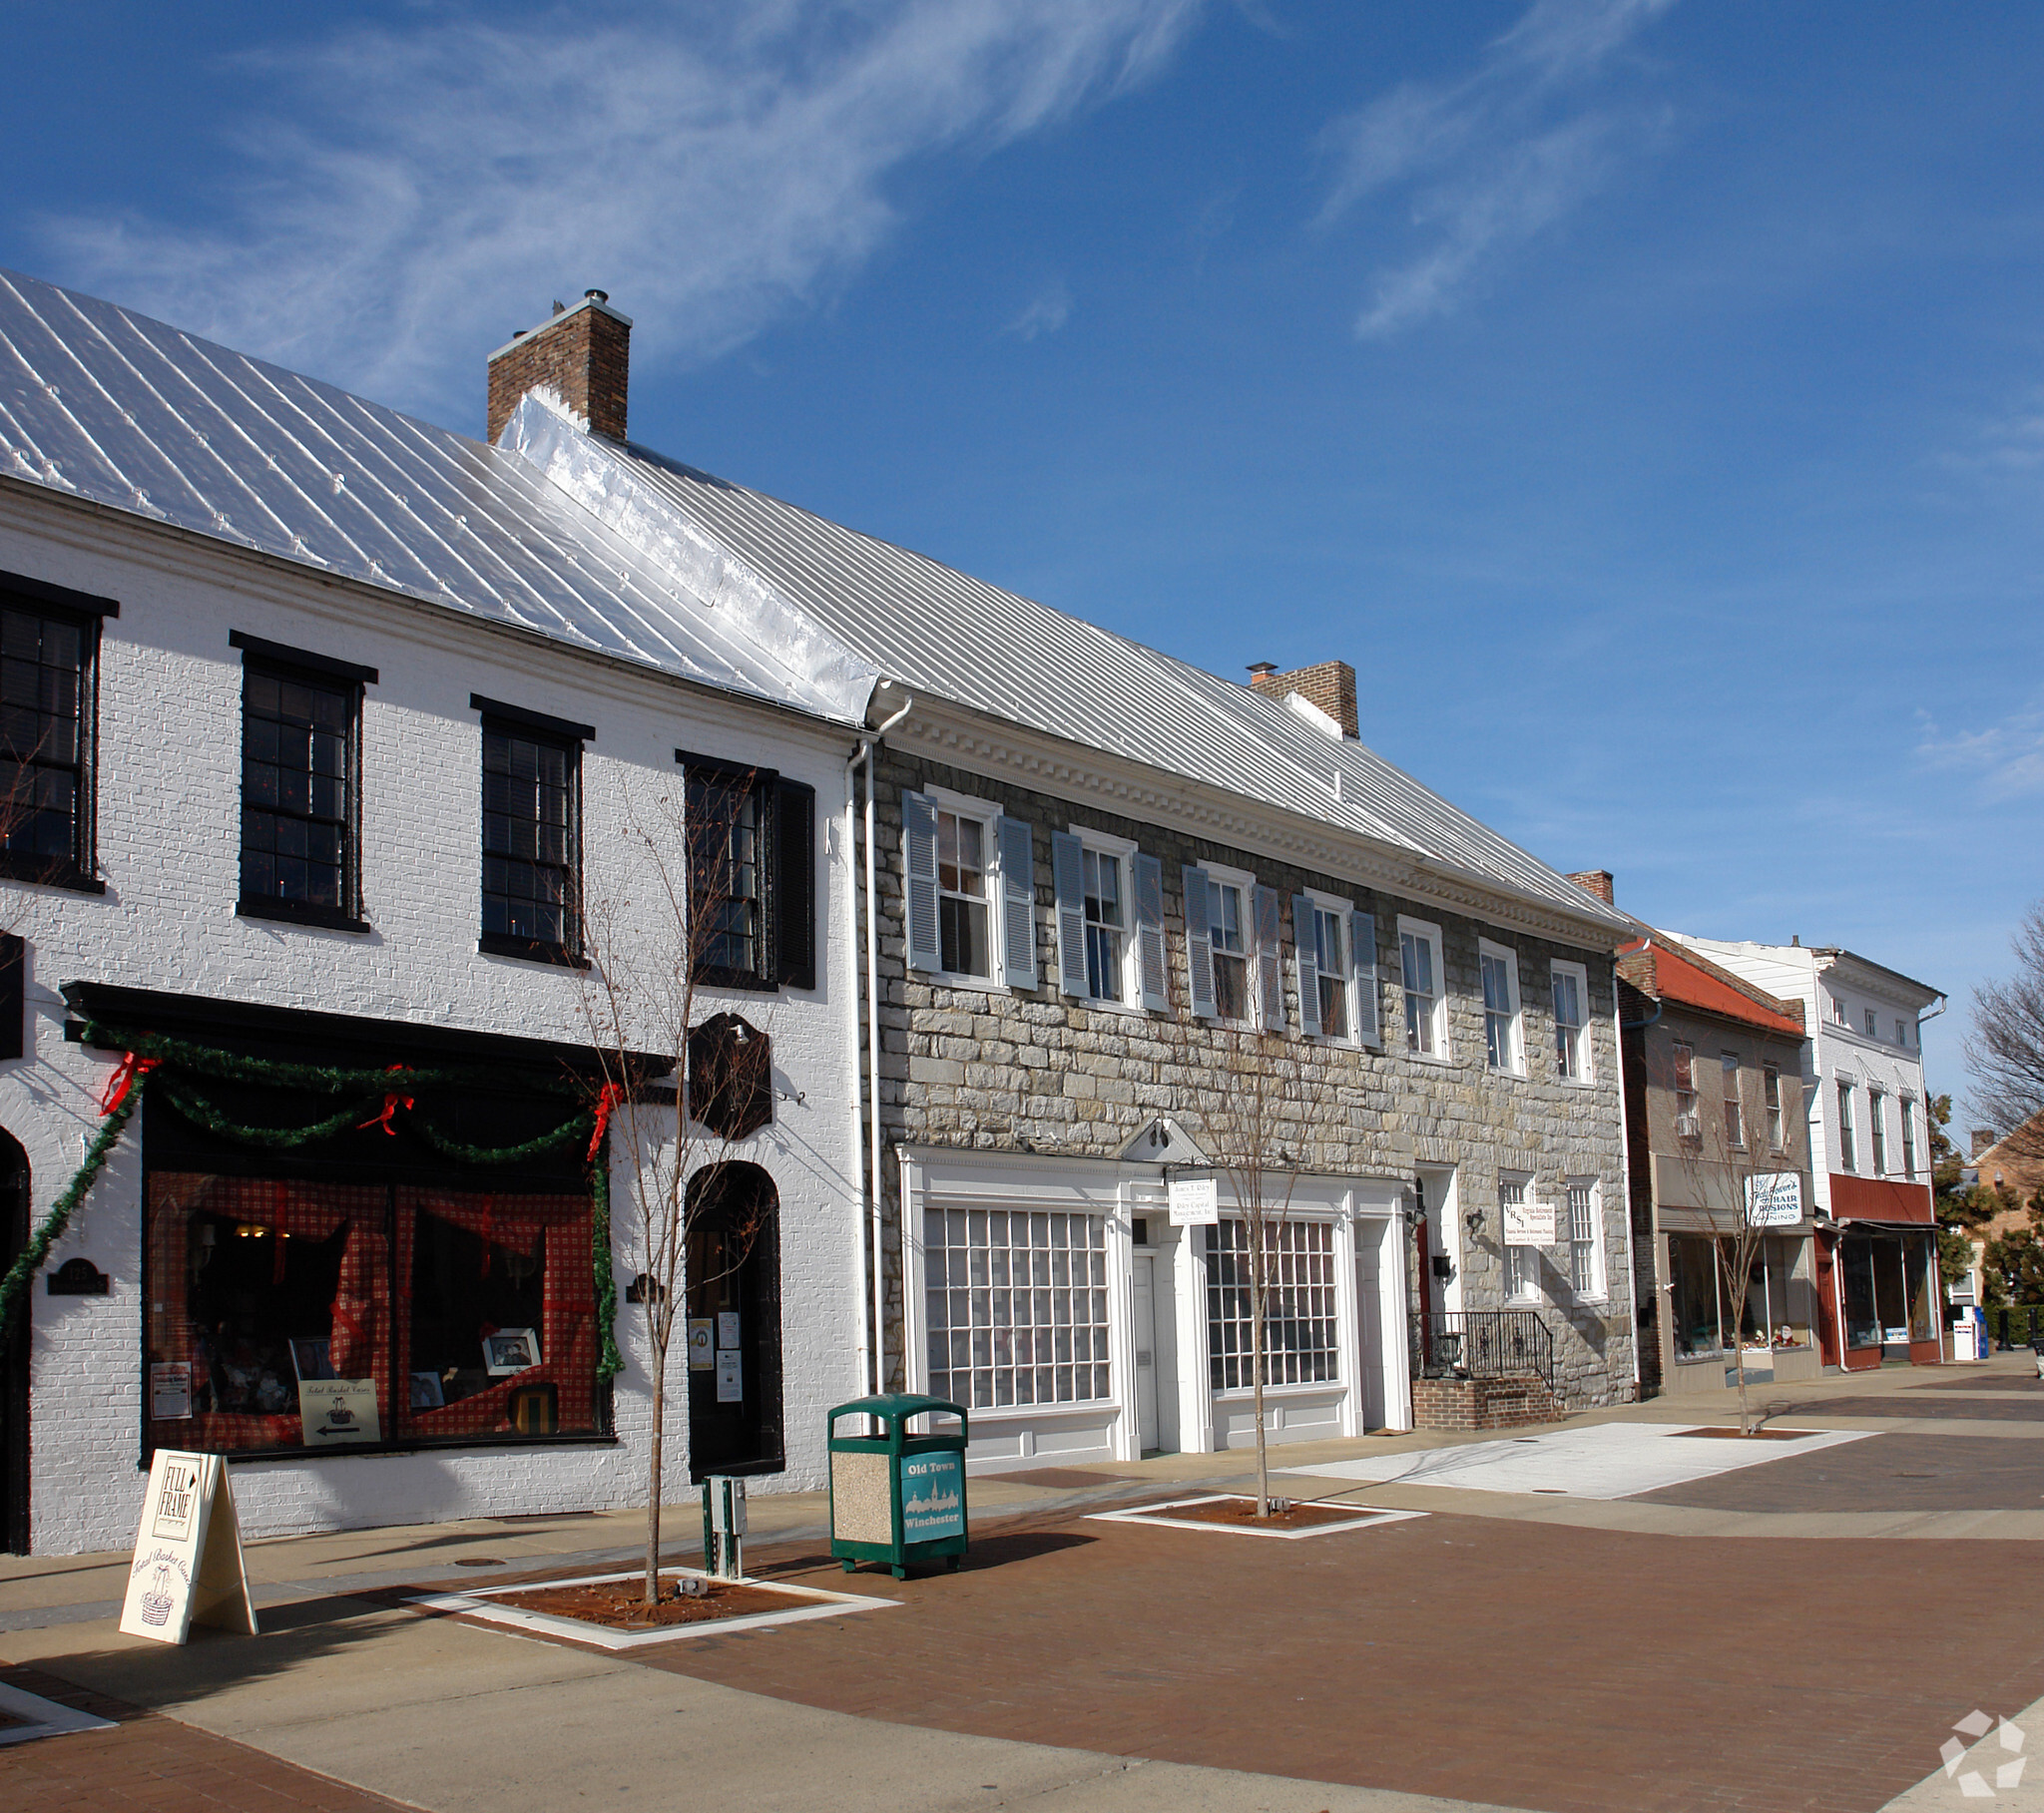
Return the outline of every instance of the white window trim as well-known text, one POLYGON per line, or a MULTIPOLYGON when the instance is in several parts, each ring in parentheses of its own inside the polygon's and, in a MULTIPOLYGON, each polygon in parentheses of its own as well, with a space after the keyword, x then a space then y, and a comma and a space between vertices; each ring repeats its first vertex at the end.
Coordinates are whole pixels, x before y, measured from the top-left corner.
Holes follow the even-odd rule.
POLYGON ((1122 901, 1125 918, 1121 967, 1122 993, 1120 999, 1064 996, 1091 1011, 1148 1017, 1142 1003, 1135 909, 1134 858, 1143 852, 1139 842, 1071 822, 1065 829, 1089 852, 1113 856, 1121 863, 1122 901))
MULTIPOLYGON (((1529 1172, 1501 1171, 1498 1176, 1499 1209, 1500 1219, 1498 1226, 1501 1255, 1513 1246, 1536 1255, 1532 1267, 1533 1285, 1530 1290, 1514 1293, 1501 1288, 1500 1300, 1504 1305, 1522 1307, 1546 1303, 1549 1297, 1539 1288, 1540 1264, 1539 1256, 1547 1249, 1506 1241, 1503 1237, 1503 1198, 1507 1187, 1516 1183, 1522 1192, 1522 1200, 1530 1203, 1538 1200, 1534 1173, 1529 1172)), ((1566 1213, 1565 1198, 1560 1211, 1566 1213)), ((1501 1277, 1501 1287, 1507 1280, 1501 1277)))
MULTIPOLYGON (((1479 936, 1479 985, 1481 980, 1481 960, 1487 957, 1502 964, 1509 985, 1510 1009, 1508 1032, 1510 1047, 1507 1063, 1494 1067, 1489 1064, 1486 1028, 1485 1066, 1487 1073, 1524 1078, 1527 1073, 1525 1058, 1524 1017, 1516 949, 1479 936)), ((1484 1010, 1487 1022, 1489 1011, 1486 1001, 1484 1010)))
POLYGON ((1430 1065, 1448 1066, 1453 1063, 1447 1007, 1448 994, 1442 930, 1438 924, 1398 914, 1396 924, 1399 943, 1397 982, 1399 989, 1398 1025, 1396 1051, 1407 1060, 1430 1065), (1412 1051, 1406 1044, 1404 1028, 1405 1006, 1401 941, 1409 934, 1425 938, 1431 943, 1437 989, 1433 1013, 1436 1050, 1431 1054, 1412 1051))
POLYGON ((1004 810, 997 803, 932 785, 923 785, 915 789, 929 798, 937 808, 979 821, 983 829, 983 845, 986 855, 988 955, 992 972, 988 977, 936 969, 910 971, 907 978, 950 988, 990 993, 1008 993, 1012 987, 1007 981, 1001 914, 1004 881, 996 822, 1004 810))
MULTIPOLYGON (((1325 911, 1335 915, 1339 923, 1346 956, 1346 982, 1349 1030, 1339 1035, 1328 1034, 1323 1028, 1320 1034, 1313 1036, 1314 1042, 1352 1050, 1366 1049, 1354 1030, 1359 1024, 1356 997, 1359 986, 1357 955, 1353 948, 1353 915, 1360 910, 1352 901, 1308 887, 1300 890, 1311 902, 1315 911, 1325 911)), ((1294 946, 1299 943, 1299 929, 1293 924, 1294 946)))
MULTIPOLYGON (((1236 887, 1241 893, 1241 921, 1244 943, 1242 955, 1245 965, 1245 1017, 1240 1020, 1231 1020, 1218 1013, 1211 1018, 1201 1017, 1205 1024, 1239 1030, 1257 1030, 1260 1025, 1259 955, 1255 919, 1255 897, 1258 881, 1254 873, 1205 861, 1198 864, 1210 882, 1236 887)), ((1212 960, 1225 955, 1212 945, 1210 924, 1210 949, 1212 960)))
MULTIPOLYGON (((1550 963, 1550 974, 1567 974, 1577 982, 1582 1019, 1579 1025, 1580 1073, 1576 1078, 1564 1078, 1559 1075, 1558 1061, 1554 1081, 1566 1088, 1589 1088, 1595 1084, 1596 1070, 1587 965, 1578 962, 1556 959, 1550 963)), ((1552 987, 1550 987, 1549 1009, 1552 1021, 1552 987)))
MULTIPOLYGON (((1571 1268, 1572 1297, 1575 1302, 1586 1305, 1604 1305, 1610 1301, 1610 1283, 1604 1222, 1604 1203, 1601 1177, 1593 1174, 1564 1175, 1562 1182, 1561 1215, 1569 1215, 1568 1192, 1576 1186, 1587 1185, 1591 1192, 1593 1264, 1597 1283, 1595 1293, 1574 1294, 1571 1268)), ((1574 1242, 1572 1227, 1565 1242, 1573 1259, 1574 1242)))

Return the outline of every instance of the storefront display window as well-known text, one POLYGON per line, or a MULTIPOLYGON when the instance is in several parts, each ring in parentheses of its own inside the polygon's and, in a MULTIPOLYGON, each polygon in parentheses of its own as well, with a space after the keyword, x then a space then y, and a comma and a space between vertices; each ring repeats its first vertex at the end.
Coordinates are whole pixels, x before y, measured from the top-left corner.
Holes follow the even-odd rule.
POLYGON ((1711 1239, 1696 1236, 1669 1235, 1671 1281, 1670 1312, 1675 1355, 1679 1359, 1716 1358, 1722 1351, 1717 1266, 1711 1239))
POLYGON ((929 1392, 978 1409, 1097 1401, 1111 1397, 1105 1219, 1095 1215, 1014 1211, 926 1210, 924 1216, 929 1392))
POLYGON ((495 1192, 159 1171, 147 1181, 149 1304, 146 1326, 150 1443, 206 1452, 255 1453, 602 1434, 596 1379, 598 1340, 590 1250, 592 1204, 586 1195, 495 1192))
POLYGON ((1881 1324, 1877 1314, 1872 1243, 1870 1239, 1848 1237, 1840 1242, 1839 1253, 1847 1347, 1858 1349, 1877 1347, 1881 1344, 1881 1324))
POLYGON ((1905 1236, 1902 1242, 1907 1292, 1909 1339, 1913 1342, 1928 1342, 1937 1338, 1935 1299, 1933 1292, 1937 1271, 1930 1240, 1926 1237, 1905 1236))
MULTIPOLYGON (((1267 1230, 1274 1258, 1265 1293, 1265 1357, 1267 1385, 1332 1382, 1338 1374, 1332 1228, 1325 1222, 1288 1221, 1267 1230)), ((1254 1388, 1253 1297, 1247 1224, 1233 1217, 1207 1229, 1210 1383, 1216 1391, 1254 1388)))

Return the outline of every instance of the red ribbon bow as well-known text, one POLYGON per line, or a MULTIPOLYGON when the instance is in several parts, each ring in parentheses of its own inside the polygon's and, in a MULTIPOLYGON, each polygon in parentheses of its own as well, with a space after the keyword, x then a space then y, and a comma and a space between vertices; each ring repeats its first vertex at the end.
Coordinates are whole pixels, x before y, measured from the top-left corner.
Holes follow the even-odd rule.
POLYGON ((159 1060, 152 1058, 141 1058, 135 1051, 128 1051, 115 1071, 109 1079, 100 1103, 100 1113, 103 1118, 111 1115, 121 1107, 140 1078, 159 1066, 159 1060))
MULTIPOLYGON (((414 1098, 393 1092, 385 1095, 382 1110, 370 1119, 358 1125, 358 1131, 380 1125, 387 1136, 395 1136, 393 1117, 400 1107, 409 1112, 414 1108, 414 1098)), ((399 1064, 387 1068, 392 1073, 398 1073, 408 1070, 407 1066, 399 1064)))
POLYGON ((587 1151, 586 1162, 594 1163, 606 1134, 613 1112, 624 1101, 624 1090, 617 1083, 606 1083, 602 1089, 595 1107, 595 1118, 593 1134, 587 1151))

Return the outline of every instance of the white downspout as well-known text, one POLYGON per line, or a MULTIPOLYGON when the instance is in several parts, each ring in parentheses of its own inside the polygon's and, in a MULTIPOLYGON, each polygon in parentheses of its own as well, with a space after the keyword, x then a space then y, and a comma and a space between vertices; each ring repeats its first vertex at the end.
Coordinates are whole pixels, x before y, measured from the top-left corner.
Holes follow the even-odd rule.
MULTIPOLYGON (((866 979, 871 1234, 872 1343, 874 1391, 885 1390, 882 1133, 882 1114, 880 1094, 880 1024, 877 967, 877 897, 875 843, 875 754, 885 734, 913 708, 913 696, 904 693, 901 705, 871 732, 865 776, 864 823, 864 877, 866 913, 866 979)), ((892 682, 882 680, 875 691, 889 687, 892 682)))
MULTIPOLYGON (((1619 980, 1615 956, 1613 976, 1615 1053, 1621 1124, 1621 1197, 1624 1208, 1623 1220, 1627 1266, 1627 1311, 1630 1322, 1634 1402, 1639 1402, 1642 1378, 1640 1321, 1637 1294, 1637 1233, 1633 1224, 1630 1199, 1631 1165, 1630 1130, 1623 1046, 1623 1021, 1618 989, 1619 980)), ((1655 1244, 1657 1268, 1655 1273, 1658 1293, 1658 1236, 1652 1231, 1655 1219, 1650 1209, 1650 1238, 1655 1244)), ((1661 1322, 1660 1301, 1657 1293, 1655 1327, 1658 1341, 1661 1322)))
POLYGON ((857 1155, 862 1133, 862 1108, 857 1081, 859 1074, 859 912, 856 879, 856 796, 853 774, 863 763, 870 781, 871 737, 862 738, 847 759, 842 845, 845 861, 845 884, 842 890, 846 909, 848 954, 850 970, 847 991, 847 1055, 854 1085, 848 1093, 856 1210, 853 1231, 856 1375, 860 1394, 873 1390, 866 1316, 868 1300, 864 1180, 857 1155))

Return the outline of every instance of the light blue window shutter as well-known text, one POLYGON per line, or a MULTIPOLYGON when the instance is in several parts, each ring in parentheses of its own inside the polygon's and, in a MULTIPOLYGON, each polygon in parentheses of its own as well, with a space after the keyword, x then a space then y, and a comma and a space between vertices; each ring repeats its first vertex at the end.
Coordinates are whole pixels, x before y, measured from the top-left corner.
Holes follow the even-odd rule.
POLYGON ((1253 905, 1257 942, 1261 1022, 1264 1030, 1282 1032, 1286 1024, 1284 1008, 1280 950, 1280 902, 1276 890, 1257 886, 1253 891, 1253 905))
POLYGON ((903 827, 908 965, 915 969, 936 970, 941 967, 938 925, 937 830, 936 806, 929 796, 915 792, 903 793, 903 827))
POLYGON ((1001 861, 1001 919, 1004 980, 1008 987, 1032 989, 1038 986, 1034 909, 1035 899, 1032 826, 1026 820, 1003 814, 996 819, 996 839, 1001 861))
POLYGON ((1298 997, 1302 1032, 1308 1036, 1319 1036, 1322 1031, 1319 1014, 1317 949, 1314 902, 1309 895, 1294 895, 1292 904, 1298 997))
POLYGON ((1085 883, 1083 845, 1076 835, 1054 831, 1051 835, 1060 980, 1061 989, 1067 995, 1085 997, 1089 994, 1085 941, 1084 895, 1085 883))
POLYGON ((1197 865, 1187 864, 1183 871, 1189 992, 1192 1013, 1197 1017, 1216 1018, 1210 917, 1209 880, 1207 872, 1197 865))
POLYGON ((1138 853, 1132 861, 1139 978, 1143 1009, 1160 1014, 1169 1011, 1169 1005, 1164 931, 1161 860, 1138 853))
POLYGON ((1356 1035, 1361 1044, 1374 1047, 1381 1044, 1375 919, 1372 913, 1354 912, 1351 916, 1351 947, 1353 964, 1356 1035))

